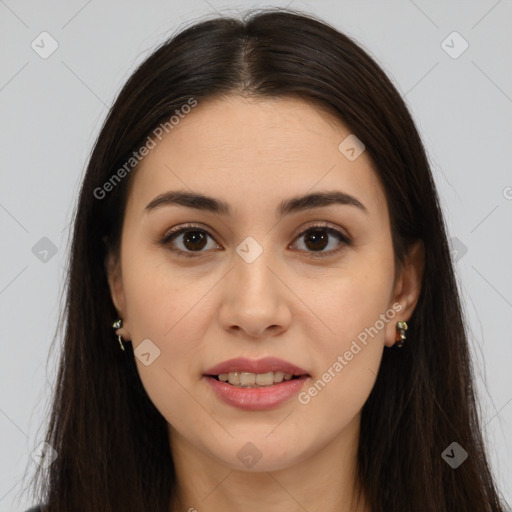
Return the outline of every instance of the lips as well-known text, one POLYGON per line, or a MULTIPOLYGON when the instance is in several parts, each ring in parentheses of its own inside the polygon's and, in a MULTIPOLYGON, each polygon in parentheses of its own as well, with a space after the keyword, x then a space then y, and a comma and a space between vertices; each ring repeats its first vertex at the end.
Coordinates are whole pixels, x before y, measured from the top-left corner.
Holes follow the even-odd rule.
POLYGON ((205 371, 203 375, 210 376, 216 376, 223 373, 238 372, 244 372, 258 374, 263 374, 269 372, 279 372, 288 373, 296 376, 309 375, 307 371, 289 362, 278 358, 268 357, 257 360, 253 360, 241 357, 225 361, 214 366, 205 371))

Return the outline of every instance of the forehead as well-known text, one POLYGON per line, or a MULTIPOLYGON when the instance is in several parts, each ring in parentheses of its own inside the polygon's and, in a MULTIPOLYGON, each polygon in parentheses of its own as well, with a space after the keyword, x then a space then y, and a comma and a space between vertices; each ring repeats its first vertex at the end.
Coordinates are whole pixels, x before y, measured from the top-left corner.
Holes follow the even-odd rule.
POLYGON ((156 145, 142 161, 133 177, 129 202, 146 203, 165 190, 190 190, 254 208, 258 206, 246 201, 255 201, 261 206, 271 197, 276 203, 286 197, 313 192, 317 189, 342 191, 360 198, 369 209, 381 208, 385 203, 384 194, 369 158, 364 152, 352 162, 339 149, 340 144, 351 135, 350 129, 332 114, 312 104, 297 98, 248 99, 237 96, 204 100, 180 119, 161 140, 155 139, 156 145))

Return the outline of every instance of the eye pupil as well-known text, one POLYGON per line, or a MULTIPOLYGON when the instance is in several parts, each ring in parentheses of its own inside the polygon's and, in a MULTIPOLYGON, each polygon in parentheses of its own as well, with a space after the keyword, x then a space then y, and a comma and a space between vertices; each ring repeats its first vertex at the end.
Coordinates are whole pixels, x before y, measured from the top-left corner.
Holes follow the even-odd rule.
POLYGON ((317 250, 321 250, 325 248, 328 242, 328 237, 325 230, 310 230, 308 235, 305 236, 305 245, 310 249, 317 250), (312 244, 308 243, 312 240, 312 244))
POLYGON ((204 233, 200 231, 187 231, 183 236, 183 243, 187 249, 192 250, 201 250, 206 244, 206 237, 204 233), (195 245, 199 242, 199 246, 195 245), (191 241, 191 244, 188 242, 191 241))

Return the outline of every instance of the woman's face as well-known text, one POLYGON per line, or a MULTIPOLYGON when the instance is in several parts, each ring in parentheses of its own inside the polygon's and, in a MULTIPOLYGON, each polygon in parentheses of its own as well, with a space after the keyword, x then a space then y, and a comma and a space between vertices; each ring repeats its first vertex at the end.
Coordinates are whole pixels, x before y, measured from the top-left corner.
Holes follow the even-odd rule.
POLYGON ((358 432, 360 412, 374 384, 385 345, 394 344, 397 321, 409 319, 417 299, 419 277, 411 270, 394 277, 394 259, 386 198, 366 152, 350 137, 350 130, 333 117, 297 98, 248 100, 232 97, 201 102, 146 155, 132 179, 123 227, 120 259, 111 259, 109 278, 113 299, 125 326, 118 332, 133 343, 138 371, 149 397, 168 422, 172 451, 185 445, 230 468, 263 471, 283 469, 307 460, 311 456, 354 439, 358 432), (333 201, 299 199, 314 194, 332 194, 333 201), (170 231, 184 227, 188 230, 169 237, 170 231), (179 193, 189 195, 187 200, 173 201, 179 193), (212 199, 190 201, 195 194, 212 199), (245 362, 227 362, 235 358, 247 358, 245 362), (293 369, 300 376, 288 380, 293 369), (218 380, 206 374, 221 374, 218 380), (228 366, 213 368, 226 361, 228 366))

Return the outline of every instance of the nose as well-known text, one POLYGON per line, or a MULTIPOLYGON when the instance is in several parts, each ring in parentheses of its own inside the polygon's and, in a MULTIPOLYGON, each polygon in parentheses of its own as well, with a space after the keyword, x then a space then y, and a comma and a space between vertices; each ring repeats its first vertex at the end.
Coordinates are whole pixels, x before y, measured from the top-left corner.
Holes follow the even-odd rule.
POLYGON ((223 294, 219 317, 222 326, 225 330, 233 332, 238 331, 240 336, 255 338, 261 338, 269 336, 275 336, 288 329, 291 319, 291 313, 288 301, 292 295, 285 284, 277 263, 269 257, 270 250, 264 250, 254 261, 249 262, 236 255, 232 269, 225 278, 223 294))

